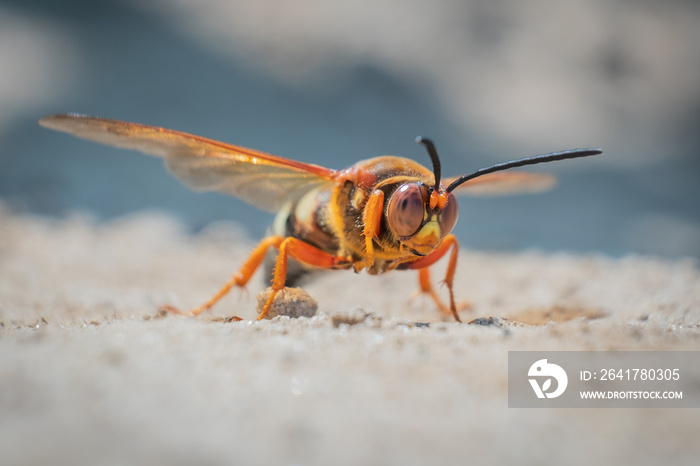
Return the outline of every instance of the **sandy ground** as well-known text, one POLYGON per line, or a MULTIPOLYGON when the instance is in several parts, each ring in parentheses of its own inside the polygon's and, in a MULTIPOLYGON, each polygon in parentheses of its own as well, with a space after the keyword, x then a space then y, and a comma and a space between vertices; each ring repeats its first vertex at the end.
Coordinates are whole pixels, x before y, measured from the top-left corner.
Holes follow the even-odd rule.
POLYGON ((464 319, 493 316, 537 325, 499 326, 462 325, 443 319, 426 298, 408 299, 417 286, 415 272, 395 272, 379 277, 340 272, 322 274, 304 287, 320 303, 316 317, 227 323, 216 318, 236 314, 248 319, 255 317, 256 295, 265 287, 257 276, 246 292, 234 290, 212 313, 195 318, 175 316, 155 318, 162 302, 185 307, 200 304, 232 274, 255 243, 230 224, 216 224, 192 237, 176 221, 157 213, 144 213, 104 224, 76 215, 58 221, 12 214, 6 207, 0 210, 0 464, 461 464, 480 462, 550 464, 698 464, 700 413, 692 409, 508 409, 507 404, 507 351, 512 350, 700 350, 700 272, 692 260, 669 261, 640 257, 613 258, 540 253, 498 254, 462 251, 456 281, 457 296, 474 304, 464 319))

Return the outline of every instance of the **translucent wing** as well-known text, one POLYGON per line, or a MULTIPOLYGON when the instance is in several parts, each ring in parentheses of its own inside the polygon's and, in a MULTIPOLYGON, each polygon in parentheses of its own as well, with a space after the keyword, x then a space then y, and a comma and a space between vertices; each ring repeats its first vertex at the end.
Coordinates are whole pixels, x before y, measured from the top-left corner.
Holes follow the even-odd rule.
MULTIPOLYGON (((457 195, 501 195, 531 193, 535 193, 545 191, 552 188, 556 183, 556 178, 550 174, 514 171, 487 174, 470 180, 458 186, 453 192, 457 195)), ((447 186, 458 178, 446 179, 443 183, 447 186)))
POLYGON ((72 134, 79 137, 117 147, 136 150, 163 158, 168 169, 191 188, 200 191, 218 191, 233 195, 261 209, 271 212, 277 211, 286 200, 300 195, 321 184, 334 182, 330 179, 336 171, 324 167, 295 161, 250 149, 220 142, 181 132, 152 126, 74 114, 62 114, 48 117, 39 121, 42 126, 72 134))

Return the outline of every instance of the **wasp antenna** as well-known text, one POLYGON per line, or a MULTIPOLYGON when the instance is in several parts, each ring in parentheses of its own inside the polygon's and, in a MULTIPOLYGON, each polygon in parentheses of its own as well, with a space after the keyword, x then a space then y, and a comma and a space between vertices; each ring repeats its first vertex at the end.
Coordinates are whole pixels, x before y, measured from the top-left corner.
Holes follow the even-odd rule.
POLYGON ((446 192, 450 192, 460 185, 474 178, 491 173, 508 169, 541 163, 569 159, 577 158, 602 154, 602 151, 598 149, 574 149, 529 157, 494 165, 460 177, 454 181, 446 188, 446 192))
POLYGON ((416 142, 425 146, 427 150, 432 161, 435 181, 434 189, 439 190, 440 183, 441 179, 441 166, 439 158, 437 152, 433 143, 430 139, 419 136, 416 138, 416 142))

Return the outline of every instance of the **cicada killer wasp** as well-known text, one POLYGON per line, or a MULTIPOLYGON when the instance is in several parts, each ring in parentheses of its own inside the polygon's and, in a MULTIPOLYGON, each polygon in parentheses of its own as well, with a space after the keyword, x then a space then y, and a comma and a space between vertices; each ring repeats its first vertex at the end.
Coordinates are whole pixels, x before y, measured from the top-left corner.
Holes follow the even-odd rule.
MULTIPOLYGON (((420 291, 431 296, 437 307, 461 322, 453 294, 453 279, 457 263, 459 244, 452 231, 458 217, 456 193, 486 191, 504 192, 542 189, 552 184, 553 178, 547 175, 503 170, 535 164, 601 154, 598 149, 579 149, 550 153, 499 164, 442 182, 440 161, 434 145, 429 139, 419 137, 417 141, 425 146, 432 162, 432 171, 408 158, 384 156, 368 159, 342 170, 335 170, 164 128, 75 114, 62 114, 40 119, 40 125, 94 141, 162 157, 168 170, 196 191, 218 191, 233 195, 263 210, 277 213, 271 234, 260 242, 237 273, 207 302, 186 314, 197 315, 209 309, 232 288, 245 286, 273 248, 278 251, 272 273, 272 291, 257 319, 264 318, 278 293, 288 284, 288 269, 293 262, 297 269, 352 269, 377 274, 396 269, 413 269, 419 272, 420 291), (429 267, 449 252, 449 260, 444 281, 449 294, 449 304, 444 304, 431 284, 429 267)), ((170 311, 181 312, 171 306, 165 306, 170 311)))

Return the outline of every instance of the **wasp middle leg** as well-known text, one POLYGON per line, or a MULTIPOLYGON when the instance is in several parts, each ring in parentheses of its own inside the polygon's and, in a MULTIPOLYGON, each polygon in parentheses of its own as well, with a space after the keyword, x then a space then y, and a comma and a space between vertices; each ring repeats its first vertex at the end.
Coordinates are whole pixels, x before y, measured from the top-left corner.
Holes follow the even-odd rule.
POLYGON ((352 257, 338 256, 323 251, 312 245, 293 237, 288 237, 283 240, 279 246, 279 252, 274 272, 274 276, 272 284, 272 290, 263 308, 257 318, 257 320, 263 319, 267 314, 278 292, 284 288, 287 274, 288 258, 290 257, 304 264, 321 268, 330 269, 348 264, 352 261, 352 257))
POLYGON ((258 316, 258 321, 267 315, 277 293, 284 288, 287 270, 288 257, 291 257, 305 264, 322 268, 332 268, 351 262, 351 257, 336 256, 327 253, 307 243, 292 237, 272 236, 263 240, 255 249, 241 268, 215 295, 202 305, 187 312, 182 312, 173 306, 167 305, 161 307, 163 311, 195 316, 210 309, 235 286, 244 287, 263 261, 270 246, 279 249, 272 286, 272 291, 263 309, 258 316))
POLYGON ((264 260, 268 250, 272 247, 279 249, 272 285, 272 292, 259 315, 258 320, 262 319, 267 315, 278 292, 283 289, 287 275, 287 265, 288 257, 292 257, 298 261, 308 265, 328 269, 349 263, 352 257, 334 256, 298 239, 290 237, 286 238, 279 236, 271 236, 261 241, 238 272, 208 301, 200 306, 195 308, 188 312, 183 312, 173 306, 167 305, 160 307, 164 311, 194 316, 210 309, 235 286, 244 287, 264 260))

